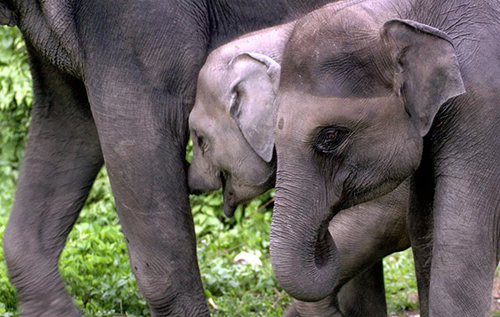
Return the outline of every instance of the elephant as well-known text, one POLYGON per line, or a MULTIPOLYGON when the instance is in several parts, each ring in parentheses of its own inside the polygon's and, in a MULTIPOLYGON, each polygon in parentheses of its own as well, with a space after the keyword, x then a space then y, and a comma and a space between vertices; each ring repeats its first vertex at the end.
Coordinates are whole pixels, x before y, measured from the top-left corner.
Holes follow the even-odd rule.
POLYGON ((331 1, 327 0, 246 0, 224 1, 220 0, 122 1, 97 0, 0 0, 0 24, 20 27, 26 43, 34 89, 31 126, 12 211, 4 234, 3 247, 10 278, 17 291, 20 316, 78 316, 79 312, 65 288, 58 271, 58 260, 68 234, 77 218, 98 171, 106 164, 120 221, 127 245, 132 270, 153 316, 208 316, 196 255, 195 232, 189 205, 186 172, 185 150, 188 137, 188 114, 194 102, 197 75, 210 51, 241 34, 295 19, 331 1))
MULTIPOLYGON (((286 24, 250 33, 218 48, 211 53, 199 73, 195 103, 189 117, 189 127, 193 143, 193 156, 188 172, 188 183, 191 193, 203 193, 223 188, 224 213, 231 218, 236 207, 274 187, 276 167, 276 157, 274 153, 273 109, 272 105, 279 85, 281 54, 294 23, 286 24)), ((404 183, 392 192, 376 200, 340 212, 329 222, 329 230, 338 245, 341 262, 340 279, 336 286, 335 296, 330 296, 318 302, 310 303, 294 300, 284 316, 342 316, 387 316, 383 278, 382 257, 409 247, 409 238, 406 226, 406 219, 409 195, 408 184, 404 183)))
POLYGON ((271 260, 278 282, 292 296, 301 300, 315 301, 332 294, 339 269, 336 242, 328 232, 328 224, 338 211, 382 196, 410 177, 410 205, 408 225, 415 262, 419 293, 421 316, 489 316, 493 277, 499 260, 500 168, 498 164, 500 113, 500 65, 499 61, 500 5, 497 1, 427 0, 360 0, 331 4, 304 16, 296 23, 283 52, 280 82, 274 106, 275 145, 277 156, 276 195, 271 230, 271 260))

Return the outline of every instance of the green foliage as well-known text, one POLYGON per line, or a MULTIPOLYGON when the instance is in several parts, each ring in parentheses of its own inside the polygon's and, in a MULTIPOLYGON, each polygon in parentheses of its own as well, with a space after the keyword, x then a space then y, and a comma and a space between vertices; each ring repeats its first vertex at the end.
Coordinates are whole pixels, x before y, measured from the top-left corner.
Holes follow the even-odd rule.
POLYGON ((384 270, 386 297, 388 305, 388 311, 392 313, 418 309, 418 298, 416 280, 412 253, 411 248, 402 252, 392 254, 384 259, 384 270))
POLYGON ((222 197, 220 192, 204 196, 191 197, 198 241, 198 256, 206 297, 211 298, 220 309, 212 312, 217 316, 280 316, 290 300, 278 285, 273 275, 269 255, 269 238, 271 211, 269 206, 267 209, 260 207, 271 199, 275 192, 271 191, 256 199, 244 208, 240 207, 236 210, 234 218, 228 219, 223 216, 222 206, 222 197), (263 262, 262 266, 232 263, 235 256, 243 251, 256 255, 263 262))
MULTIPOLYGON (((0 243, 4 232, 10 207, 12 202, 15 185, 17 179, 20 161, 23 153, 29 121, 29 115, 31 100, 31 80, 28 69, 26 51, 19 31, 15 28, 8 28, 0 25, 0 243)), ((14 289, 8 280, 6 268, 3 259, 3 251, 0 247, 0 314, 5 317, 14 314, 17 302, 14 289)))
POLYGON ((67 284, 68 290, 74 294, 75 301, 80 307, 84 307, 86 314, 90 316, 99 316, 122 315, 127 312, 128 316, 148 316, 148 311, 145 301, 141 296, 129 265, 126 244, 118 220, 105 168, 100 174, 74 228, 70 234, 59 265, 61 273, 67 284))
MULTIPOLYGON (((7 317, 14 313, 16 310, 16 306, 17 302, 15 296, 15 291, 8 279, 7 272, 3 255, 3 249, 0 247, 0 316, 7 317)), ((10 177, 0 177, 0 246, 1 246, 2 239, 7 221, 8 217, 8 213, 13 201, 13 196, 15 185, 15 181, 10 177)))
POLYGON ((30 77, 25 46, 18 29, 4 26, 0 26, 0 175, 12 177, 16 178, 24 148, 29 122, 29 114, 32 100, 31 93, 31 77, 30 77))

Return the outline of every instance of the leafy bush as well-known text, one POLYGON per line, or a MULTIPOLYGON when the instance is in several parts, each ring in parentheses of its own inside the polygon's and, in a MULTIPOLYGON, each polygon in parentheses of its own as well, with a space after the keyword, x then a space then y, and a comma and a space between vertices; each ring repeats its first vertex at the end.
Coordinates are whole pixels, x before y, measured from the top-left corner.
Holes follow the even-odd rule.
POLYGON ((408 250, 390 255, 384 259, 384 274, 385 282, 386 298, 388 305, 388 311, 393 313, 418 309, 418 298, 416 280, 412 252, 410 248, 408 250))
POLYGON ((17 28, 9 28, 4 26, 0 26, 0 174, 4 177, 13 177, 16 179, 18 169, 24 150, 24 145, 29 124, 29 114, 32 100, 31 91, 31 79, 27 59, 27 55, 24 43, 17 28))
MULTIPOLYGON (((12 204, 14 190, 18 175, 20 162, 23 154, 27 131, 29 124, 29 114, 31 102, 31 79, 28 68, 26 50, 19 31, 15 28, 0 27, 0 241, 1 243, 7 221, 9 208, 12 204)), ((3 251, 0 247, 0 314, 5 317, 13 315, 16 309, 15 290, 9 282, 3 256, 3 251)))
MULTIPOLYGON (((3 249, 0 247, 0 316, 7 317, 15 312, 17 303, 15 296, 15 291, 8 279, 6 267, 3 258, 3 249)), ((1 244, 3 235, 7 221, 9 209, 12 204, 15 182, 11 177, 0 177, 0 246, 1 244)))

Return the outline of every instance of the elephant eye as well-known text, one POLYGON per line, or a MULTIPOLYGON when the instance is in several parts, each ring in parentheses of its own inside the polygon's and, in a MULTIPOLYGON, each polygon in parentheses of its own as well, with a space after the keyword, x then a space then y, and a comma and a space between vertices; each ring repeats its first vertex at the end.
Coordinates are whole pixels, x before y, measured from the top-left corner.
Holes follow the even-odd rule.
POLYGON ((201 150, 204 155, 205 150, 206 152, 207 146, 207 142, 206 142, 204 137, 202 136, 196 136, 196 141, 198 146, 201 150))
POLYGON ((343 144, 344 141, 347 137, 349 133, 348 129, 340 127, 327 127, 320 130, 314 142, 314 146, 316 150, 322 153, 327 154, 332 154, 336 152, 339 146, 343 144))

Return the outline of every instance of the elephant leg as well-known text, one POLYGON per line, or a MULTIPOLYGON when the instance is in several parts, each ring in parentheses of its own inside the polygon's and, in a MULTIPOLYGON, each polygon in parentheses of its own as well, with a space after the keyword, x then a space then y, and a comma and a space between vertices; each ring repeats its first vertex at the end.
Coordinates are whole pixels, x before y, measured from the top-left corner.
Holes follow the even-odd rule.
MULTIPOLYGON (((480 316, 484 317, 490 316, 491 302, 491 295, 495 270, 497 265, 498 231, 498 220, 500 189, 497 184, 500 173, 496 162, 488 167, 486 159, 480 163, 486 172, 479 175, 466 175, 465 168, 460 170, 460 177, 453 177, 444 176, 439 178, 436 183, 436 194, 434 204, 434 229, 429 300, 429 316, 480 316)), ((450 171, 445 171, 440 175, 452 175, 450 171)), ((480 169, 474 169, 474 173, 480 169)))
POLYGON ((337 296, 340 310, 345 316, 355 317, 357 316, 362 317, 366 316, 381 317, 387 316, 387 309, 385 293, 383 270, 383 263, 380 261, 364 272, 358 275, 345 284, 340 290, 337 296))
POLYGON ((196 252, 196 238, 188 194, 187 179, 186 145, 188 140, 188 115, 194 103, 197 75, 206 58, 208 44, 206 34, 197 29, 183 26, 199 25, 195 14, 189 15, 176 1, 168 5, 155 6, 155 14, 151 15, 151 4, 147 1, 125 7, 123 14, 134 17, 132 28, 127 30, 127 41, 122 41, 124 29, 115 27, 121 20, 108 19, 103 26, 100 18, 94 21, 107 30, 90 40, 107 45, 92 45, 87 47, 89 56, 93 57, 86 66, 86 81, 90 104, 96 124, 120 222, 128 249, 131 268, 136 278, 139 288, 151 311, 151 317, 168 316, 209 316, 199 270, 196 252), (161 25, 154 37, 154 41, 149 41, 152 27, 161 25), (162 21, 176 21, 176 23, 162 23, 162 21), (110 51, 110 45, 116 48, 110 51))
POLYGON ((58 260, 69 233, 87 197, 93 182, 103 163, 99 141, 86 97, 84 86, 76 79, 63 75, 50 66, 40 63, 32 53, 30 59, 34 83, 34 98, 28 144, 25 153, 13 206, 5 232, 3 245, 6 262, 11 280, 17 291, 21 316, 78 316, 78 312, 71 299, 58 272, 58 260))
MULTIPOLYGON (((187 142, 187 118, 189 106, 185 101, 170 95, 155 99, 147 95, 122 94, 121 91, 134 91, 136 79, 122 75, 119 80, 128 84, 117 91, 108 91, 102 94, 99 90, 90 89, 89 95, 97 127, 120 222, 127 245, 132 271, 135 275, 140 290, 150 307, 152 316, 209 316, 206 304, 197 262, 194 224, 189 204, 185 164, 185 146, 187 142), (161 108, 157 110, 158 104, 153 100, 162 100, 161 108)), ((117 83, 116 77, 104 80, 109 83, 117 83)))
POLYGON ((432 214, 434 190, 434 186, 429 186, 434 182, 428 176, 429 166, 426 160, 423 160, 418 172, 411 178, 410 203, 408 214, 408 230, 410 237, 414 259, 415 270, 417 282, 419 299, 420 315, 423 317, 428 317, 428 309, 432 247, 432 235, 433 223, 432 214))
POLYGON ((346 283, 382 260, 387 255, 407 249, 410 245, 406 220, 408 205, 409 182, 405 182, 396 189, 390 193, 378 199, 343 210, 332 219, 329 225, 329 230, 333 237, 338 249, 341 260, 341 267, 337 291, 346 283))

